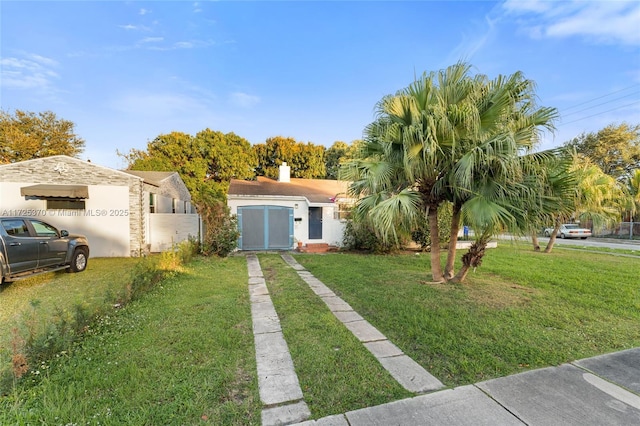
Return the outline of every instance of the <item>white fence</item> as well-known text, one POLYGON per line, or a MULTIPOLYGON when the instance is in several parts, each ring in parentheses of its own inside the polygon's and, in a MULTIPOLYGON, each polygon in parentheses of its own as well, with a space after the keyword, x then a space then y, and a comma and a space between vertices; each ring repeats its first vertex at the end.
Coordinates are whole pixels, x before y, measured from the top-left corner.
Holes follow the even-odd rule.
POLYGON ((171 248, 173 244, 186 240, 190 237, 200 240, 202 234, 202 224, 198 214, 187 214, 155 213, 149 215, 149 236, 148 240, 151 252, 160 252, 171 248))

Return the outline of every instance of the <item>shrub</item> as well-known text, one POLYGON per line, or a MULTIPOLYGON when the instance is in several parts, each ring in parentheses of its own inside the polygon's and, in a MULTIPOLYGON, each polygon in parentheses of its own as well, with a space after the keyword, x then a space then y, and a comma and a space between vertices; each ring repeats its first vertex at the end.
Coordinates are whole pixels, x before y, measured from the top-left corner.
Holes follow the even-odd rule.
MULTIPOLYGON (((438 209, 438 223, 440 243, 445 244, 449 242, 453 211, 451 202, 443 202, 438 209)), ((411 239, 424 250, 428 249, 431 245, 431 240, 430 231, 426 215, 424 216, 416 228, 411 233, 411 239)))
POLYGON ((343 247, 347 250, 354 250, 371 252, 376 253, 388 253, 397 248, 397 245, 390 243, 386 243, 376 234, 375 229, 368 221, 363 221, 349 220, 346 225, 343 237, 343 247))
POLYGON ((203 215, 205 222, 205 228, 203 248, 203 254, 208 255, 217 255, 221 257, 226 257, 237 248, 237 241, 240 235, 238 228, 237 219, 235 215, 231 215, 227 206, 221 202, 214 202, 208 206, 203 215))

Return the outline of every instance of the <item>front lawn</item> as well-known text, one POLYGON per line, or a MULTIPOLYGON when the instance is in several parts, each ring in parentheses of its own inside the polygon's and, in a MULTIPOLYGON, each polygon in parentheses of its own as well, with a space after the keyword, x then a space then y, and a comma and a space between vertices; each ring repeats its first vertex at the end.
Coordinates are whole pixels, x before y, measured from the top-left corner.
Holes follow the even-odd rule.
MULTIPOLYGON (((463 284, 430 284, 428 254, 385 256, 351 254, 295 255, 296 259, 403 350, 448 386, 456 386, 600 354, 640 346, 640 290, 637 275, 640 259, 597 253, 559 250, 549 254, 531 252, 530 247, 501 243, 499 248, 489 250, 482 267, 463 284)), ((65 353, 27 375, 9 395, 0 398, 0 424, 197 424, 244 425, 259 424, 262 405, 259 399, 245 257, 198 259, 142 297, 101 318, 71 353, 65 353)), ((401 388, 277 254, 258 255, 306 400, 314 419, 411 396, 401 388)), ((50 300, 39 295, 40 307, 50 300)))
POLYGON ((56 310, 70 310, 76 304, 82 304, 89 310, 94 307, 101 306, 107 298, 113 298, 123 290, 130 280, 130 272, 139 260, 134 258, 90 258, 86 271, 79 273, 67 273, 63 271, 48 273, 0 285, 0 349, 11 347, 12 330, 21 325, 28 319, 41 323, 48 321, 55 314, 56 310))
POLYGON ((64 354, 34 372, 10 394, 0 398, 0 424, 99 424, 104 425, 235 424, 240 425, 259 424, 259 403, 247 282, 246 259, 237 257, 223 260, 197 260, 186 268, 186 272, 167 279, 145 296, 102 318, 87 334, 71 355, 64 354))
POLYGON ((374 256, 347 254, 296 255, 296 259, 382 332, 405 352, 447 385, 456 386, 520 372, 527 369, 544 367, 595 355, 640 346, 640 288, 637 281, 640 259, 558 249, 551 254, 535 253, 529 247, 501 243, 499 248, 489 250, 481 267, 476 273, 470 273, 467 282, 459 285, 430 283, 428 254, 389 256, 374 256))

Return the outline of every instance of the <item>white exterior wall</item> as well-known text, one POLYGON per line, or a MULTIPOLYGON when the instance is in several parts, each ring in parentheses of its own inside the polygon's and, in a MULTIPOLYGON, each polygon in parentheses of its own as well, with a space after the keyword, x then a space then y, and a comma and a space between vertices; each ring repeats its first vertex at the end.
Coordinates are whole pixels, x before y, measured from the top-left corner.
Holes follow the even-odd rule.
POLYGON ((200 225, 199 215, 195 214, 181 214, 159 213, 149 214, 150 238, 150 252, 160 252, 170 249, 172 245, 186 240, 190 237, 197 238, 200 236, 200 225))
POLYGON ((131 255, 131 248, 129 192, 128 186, 88 185, 89 199, 85 200, 85 210, 66 209, 62 210, 47 210, 47 200, 26 200, 20 193, 20 188, 37 184, 40 182, 0 182, 0 216, 22 216, 33 217, 47 222, 60 229, 64 229, 73 234, 85 235, 89 242, 91 257, 127 257, 131 255))
POLYGON ((338 206, 332 203, 310 204, 305 197, 259 197, 253 196, 249 197, 229 196, 227 202, 232 214, 237 215, 237 211, 238 207, 262 205, 268 205, 290 207, 294 209, 294 237, 295 241, 310 242, 322 242, 337 246, 342 246, 343 236, 345 221, 334 219, 334 210, 338 206), (322 229, 323 237, 321 240, 309 240, 309 222, 308 217, 310 207, 323 207, 323 225, 322 229), (300 218, 300 221, 296 221, 295 218, 300 218))

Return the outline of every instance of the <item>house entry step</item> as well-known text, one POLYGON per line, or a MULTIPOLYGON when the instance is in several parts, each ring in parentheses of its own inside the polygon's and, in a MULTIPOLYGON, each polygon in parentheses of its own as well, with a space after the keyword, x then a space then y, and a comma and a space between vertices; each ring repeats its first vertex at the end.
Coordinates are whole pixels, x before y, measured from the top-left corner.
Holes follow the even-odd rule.
POLYGON ((298 248, 298 251, 304 253, 324 253, 335 250, 338 248, 331 246, 327 243, 307 243, 298 248))

